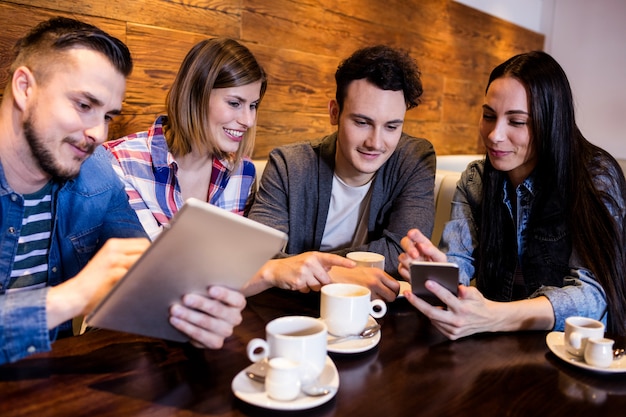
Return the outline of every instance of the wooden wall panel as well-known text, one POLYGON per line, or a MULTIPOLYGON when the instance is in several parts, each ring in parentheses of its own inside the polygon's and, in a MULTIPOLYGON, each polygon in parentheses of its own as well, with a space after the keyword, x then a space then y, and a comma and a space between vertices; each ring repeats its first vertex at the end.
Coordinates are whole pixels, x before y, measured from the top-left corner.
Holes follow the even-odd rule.
POLYGON ((334 75, 337 65, 336 58, 304 52, 249 43, 245 42, 250 48, 264 68, 269 78, 268 88, 261 107, 274 111, 297 112, 326 113, 328 101, 334 96, 334 75))
POLYGON ((191 2, 183 0, 85 0, 81 1, 71 0, 27 0, 15 1, 11 0, 5 2, 27 5, 65 14, 72 14, 79 19, 85 16, 98 16, 123 21, 175 29, 180 29, 200 33, 219 33, 225 36, 240 38, 240 13, 242 6, 242 0, 195 0, 191 2))
MULTIPOLYGON (((175 77, 181 63, 190 48, 198 42, 208 37, 197 33, 169 29, 161 27, 148 26, 129 23, 127 30, 127 45, 132 52, 135 63, 133 74, 129 78, 127 87, 126 102, 131 109, 135 111, 143 107, 146 112, 163 111, 166 94, 175 77)), ((213 33, 208 36, 215 36, 213 33)))
POLYGON ((255 156, 258 158, 265 158, 274 147, 303 140, 316 140, 332 132, 333 128, 330 124, 328 114, 321 114, 290 112, 279 112, 264 110, 262 107, 259 112, 259 122, 258 124, 255 148, 255 156))
POLYGON ((273 147, 295 141, 317 139, 332 131, 327 112, 328 101, 334 96, 334 73, 338 64, 356 49, 367 45, 383 43, 407 49, 421 68, 425 92, 419 107, 408 112, 404 129, 407 133, 430 139, 439 154, 474 153, 483 151, 476 132, 484 88, 489 72, 495 65, 514 54, 543 47, 543 36, 449 0, 355 0, 338 2, 334 0, 97 0, 78 2, 71 0, 24 0, 19 1, 0 1, 0 17, 5 24, 0 36, 0 87, 4 88, 10 49, 17 38, 36 23, 54 15, 73 16, 96 24, 128 43, 135 61, 135 69, 128 81, 127 92, 122 115, 110 126, 110 138, 147 129, 157 115, 163 112, 165 96, 182 59, 193 44, 206 37, 225 36, 238 39, 252 50, 268 73, 268 89, 260 108, 254 157, 264 158, 273 147))

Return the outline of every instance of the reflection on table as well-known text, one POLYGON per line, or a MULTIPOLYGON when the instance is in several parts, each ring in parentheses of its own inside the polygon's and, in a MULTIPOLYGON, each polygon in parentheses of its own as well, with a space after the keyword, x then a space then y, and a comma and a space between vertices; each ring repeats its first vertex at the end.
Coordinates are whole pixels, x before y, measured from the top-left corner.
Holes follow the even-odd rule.
MULTIPOLYGON (((452 342, 448 341, 402 298, 390 304, 388 314, 378 321, 382 324, 382 337, 379 344, 371 350, 355 354, 330 354, 339 372, 340 384, 336 397, 320 406, 296 413, 314 416, 556 416, 623 415, 626 408, 626 374, 602 375, 572 367, 552 354, 545 344, 546 331, 479 335, 452 342)), ((231 382, 235 375, 250 364, 245 353, 246 344, 254 337, 264 337, 264 325, 272 319, 284 315, 302 314, 316 317, 319 313, 319 298, 317 294, 298 294, 277 290, 271 290, 250 299, 244 314, 244 321, 220 351, 199 351, 187 345, 103 330, 92 331, 83 336, 55 341, 52 352, 0 367, 0 416, 30 415, 151 416, 256 416, 293 415, 293 411, 279 412, 250 405, 236 398, 231 391, 231 382)))

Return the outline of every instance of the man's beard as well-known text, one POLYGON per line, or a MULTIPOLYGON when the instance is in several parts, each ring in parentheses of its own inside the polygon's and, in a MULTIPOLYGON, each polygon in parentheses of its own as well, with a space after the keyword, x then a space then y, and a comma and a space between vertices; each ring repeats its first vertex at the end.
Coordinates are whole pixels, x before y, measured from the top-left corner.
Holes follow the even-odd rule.
MULTIPOLYGON (((44 140, 35 132, 32 114, 23 122, 23 128, 24 134, 33 155, 42 170, 56 180, 66 181, 77 177, 80 171, 80 164, 73 168, 65 168, 56 160, 52 152, 46 145, 44 140)), ((90 155, 95 151, 95 144, 89 143, 82 148, 90 155)), ((67 136, 63 141, 72 144, 76 146, 76 142, 67 136)))

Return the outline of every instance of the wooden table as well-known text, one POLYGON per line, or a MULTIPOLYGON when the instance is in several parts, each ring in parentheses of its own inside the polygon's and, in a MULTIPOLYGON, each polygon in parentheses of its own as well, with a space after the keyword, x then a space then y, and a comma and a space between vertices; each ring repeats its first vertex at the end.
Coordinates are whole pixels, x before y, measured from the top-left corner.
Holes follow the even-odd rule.
POLYGON ((340 387, 335 398, 319 407, 299 412, 279 412, 251 406, 236 398, 231 392, 231 381, 236 374, 250 364, 244 351, 247 343, 252 337, 264 337, 264 326, 270 320, 281 315, 298 314, 317 316, 319 298, 276 290, 251 298, 244 313, 244 322, 220 351, 199 351, 185 345, 104 330, 93 331, 82 336, 56 341, 50 353, 36 355, 14 364, 0 366, 0 416, 200 416, 266 416, 283 415, 391 417, 404 416, 626 416, 626 375, 602 375, 588 372, 564 363, 551 353, 545 343, 545 332, 481 335, 449 343, 437 331, 403 299, 390 304, 388 314, 382 320, 382 339, 377 347, 367 352, 349 355, 330 354, 339 371, 340 387))

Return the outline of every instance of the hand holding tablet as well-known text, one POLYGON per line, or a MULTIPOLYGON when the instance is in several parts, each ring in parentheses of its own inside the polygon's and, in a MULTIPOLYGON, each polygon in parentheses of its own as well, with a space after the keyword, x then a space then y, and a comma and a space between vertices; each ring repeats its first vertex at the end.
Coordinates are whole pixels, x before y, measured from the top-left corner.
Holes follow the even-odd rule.
POLYGON ((87 318, 88 325, 182 342, 190 339, 168 323, 170 305, 181 302, 183 296, 190 293, 205 294, 209 286, 217 285, 239 290, 265 262, 281 250, 287 242, 287 235, 267 226, 196 199, 189 199, 148 249, 87 318))

